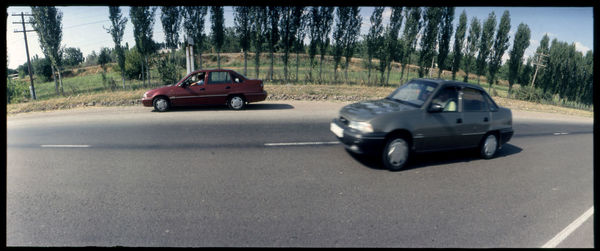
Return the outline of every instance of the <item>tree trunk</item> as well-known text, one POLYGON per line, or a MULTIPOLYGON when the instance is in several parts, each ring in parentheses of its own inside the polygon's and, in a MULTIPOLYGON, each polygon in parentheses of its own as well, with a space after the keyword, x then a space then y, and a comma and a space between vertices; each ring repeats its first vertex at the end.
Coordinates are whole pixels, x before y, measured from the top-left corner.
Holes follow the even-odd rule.
POLYGON ((324 59, 324 55, 321 55, 320 63, 319 74, 319 83, 320 83, 324 82, 322 80, 322 67, 324 59))
POLYGON ((59 67, 57 67, 57 70, 59 78, 59 84, 60 94, 64 96, 63 82, 62 79, 61 71, 59 67))
POLYGON ((368 65, 368 80, 367 84, 370 85, 371 69, 372 60, 370 57, 368 60, 369 64, 368 65))
POLYGON ((142 82, 142 86, 145 87, 146 87, 145 74, 144 66, 145 64, 145 58, 142 62, 141 66, 142 70, 141 68, 142 82))
POLYGON ((259 77, 259 69, 260 57, 260 53, 258 52, 256 53, 255 54, 255 73, 257 80, 259 77))
POLYGON ((296 53, 296 82, 298 82, 299 76, 298 77, 299 71, 299 53, 296 53))
POLYGON ((55 84, 55 91, 57 96, 60 95, 58 85, 57 78, 57 74, 56 74, 54 66, 52 64, 51 68, 52 72, 52 76, 55 84))
POLYGON ((217 51, 218 66, 217 68, 220 69, 221 68, 220 65, 220 53, 221 52, 217 51))
POLYGON ((392 67, 391 68, 391 63, 390 63, 387 68, 387 74, 386 85, 389 85, 389 81, 391 69, 392 67))
POLYGON ((348 83, 348 74, 349 62, 350 61, 346 60, 345 71, 345 81, 347 85, 348 83))
POLYGON ((244 75, 247 76, 247 58, 248 54, 246 50, 244 50, 244 75))
POLYGON ((123 89, 125 89, 125 78, 123 74, 122 75, 122 81, 123 89))
POLYGON ((274 62, 274 53, 272 52, 270 52, 271 62, 270 62, 269 79, 271 81, 273 81, 274 62))

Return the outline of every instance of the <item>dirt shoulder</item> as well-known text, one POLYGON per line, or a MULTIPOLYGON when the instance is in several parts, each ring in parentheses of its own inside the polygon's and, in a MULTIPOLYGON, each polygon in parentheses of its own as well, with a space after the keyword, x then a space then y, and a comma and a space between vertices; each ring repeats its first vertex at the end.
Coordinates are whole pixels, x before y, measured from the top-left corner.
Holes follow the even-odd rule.
MULTIPOLYGON (((395 87, 384 87, 348 85, 280 85, 266 84, 265 89, 269 94, 266 101, 310 101, 351 103, 365 100, 378 99, 385 97, 395 89, 395 87)), ((12 116, 16 114, 33 112, 63 110, 96 107, 110 107, 141 106, 141 98, 145 90, 127 90, 121 91, 87 94, 82 94, 66 97, 62 97, 45 100, 14 104, 7 104, 7 116, 12 116)), ((550 105, 545 105, 518 100, 508 99, 500 97, 494 97, 494 100, 501 106, 509 108, 514 112, 521 111, 536 117, 536 113, 555 114, 543 116, 560 117, 564 116, 571 117, 577 117, 593 119, 593 112, 550 105)))

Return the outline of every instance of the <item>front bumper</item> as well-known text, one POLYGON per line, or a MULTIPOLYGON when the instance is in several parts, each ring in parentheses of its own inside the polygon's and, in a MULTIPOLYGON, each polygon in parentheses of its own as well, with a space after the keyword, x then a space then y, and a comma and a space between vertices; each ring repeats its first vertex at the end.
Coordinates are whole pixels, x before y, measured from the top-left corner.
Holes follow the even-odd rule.
POLYGON ((513 129, 511 128, 506 128, 508 129, 504 129, 500 130, 500 145, 502 145, 508 142, 512 137, 514 133, 513 129))
POLYGON ((360 154, 376 154, 380 152, 383 148, 385 143, 385 135, 382 133, 364 133, 355 129, 351 128, 344 124, 336 118, 331 122, 330 129, 347 149, 353 152, 360 154), (339 129, 342 129, 341 134, 342 138, 333 131, 338 131, 340 134, 339 129))
POLYGON ((152 107, 153 106, 153 102, 152 98, 143 98, 141 99, 143 106, 149 107, 152 107))

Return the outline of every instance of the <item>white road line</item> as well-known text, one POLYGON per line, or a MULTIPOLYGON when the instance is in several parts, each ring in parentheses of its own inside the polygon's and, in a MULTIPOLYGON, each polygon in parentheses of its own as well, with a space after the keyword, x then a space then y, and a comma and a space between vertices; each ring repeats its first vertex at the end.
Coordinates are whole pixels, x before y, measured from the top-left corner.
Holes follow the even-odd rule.
POLYGON ((585 213, 578 218, 569 225, 548 242, 541 247, 543 248, 554 248, 559 244, 565 239, 574 231, 580 226, 592 215, 594 211, 594 207, 592 205, 592 207, 588 209, 585 213))
POLYGON ((58 148, 86 148, 91 146, 89 145, 40 145, 41 147, 58 148))
POLYGON ((558 133, 554 133, 554 135, 566 135, 569 133, 561 132, 556 132, 558 133))
POLYGON ((263 145, 268 146, 290 146, 309 145, 324 145, 333 144, 337 144, 341 143, 337 141, 332 141, 330 142, 299 142, 281 143, 266 143, 263 145))

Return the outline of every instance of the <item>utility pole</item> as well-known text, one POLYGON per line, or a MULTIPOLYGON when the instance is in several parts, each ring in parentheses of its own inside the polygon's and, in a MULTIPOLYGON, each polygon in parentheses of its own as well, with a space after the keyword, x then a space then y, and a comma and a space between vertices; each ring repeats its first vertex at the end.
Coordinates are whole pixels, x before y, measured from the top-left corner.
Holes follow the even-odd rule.
MULTIPOLYGON (((536 67, 536 68, 530 87, 531 85, 532 92, 534 89, 534 84, 537 74, 539 67, 547 67, 543 63, 542 57, 546 57, 549 56, 542 53, 535 53, 536 56, 538 56, 534 58, 534 62, 533 63, 536 67)), ((531 97, 531 92, 530 94, 530 99, 531 97)))
POLYGON ((12 16, 21 16, 22 22, 13 22, 13 24, 22 24, 23 31, 15 30, 14 33, 23 32, 26 49, 27 58, 28 68, 30 79, 30 84, 31 82, 30 89, 30 93, 33 100, 36 100, 36 96, 33 78, 32 68, 31 66, 29 53, 28 48, 27 36, 26 33, 36 31, 34 30, 26 30, 24 16, 33 16, 30 14, 24 14, 22 11, 21 14, 12 14, 12 16))

